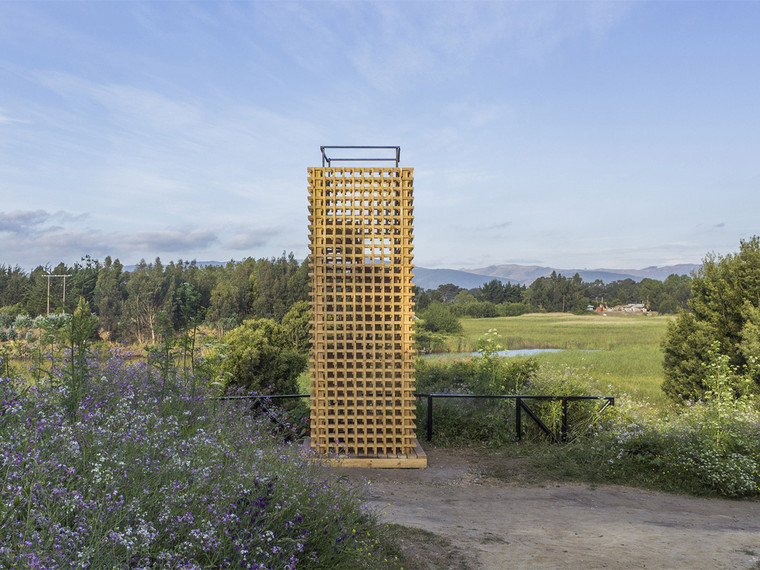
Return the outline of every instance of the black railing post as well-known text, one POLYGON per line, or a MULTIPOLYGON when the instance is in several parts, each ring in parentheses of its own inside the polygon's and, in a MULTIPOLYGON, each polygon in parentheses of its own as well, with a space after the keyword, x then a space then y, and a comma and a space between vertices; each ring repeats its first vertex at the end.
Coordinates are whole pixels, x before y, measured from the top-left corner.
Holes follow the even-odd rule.
POLYGON ((429 394, 427 397, 427 441, 432 441, 433 427, 433 396, 429 394))
POLYGON ((567 443, 568 421, 568 403, 566 398, 562 398, 562 408, 561 429, 560 438, 563 443, 567 443))
POLYGON ((522 423, 521 419, 522 407, 522 400, 518 397, 516 400, 515 423, 516 435, 516 440, 519 441, 521 440, 522 432, 522 423))

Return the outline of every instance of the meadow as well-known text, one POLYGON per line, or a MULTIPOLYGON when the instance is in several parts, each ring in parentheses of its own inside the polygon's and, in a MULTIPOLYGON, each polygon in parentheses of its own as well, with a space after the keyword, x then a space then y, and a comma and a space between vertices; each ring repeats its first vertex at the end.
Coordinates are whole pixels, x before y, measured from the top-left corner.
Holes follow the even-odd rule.
MULTIPOLYGON (((0 477, 4 482, 0 511, 0 567, 217 568, 391 568, 409 565, 398 548, 393 528, 378 524, 378 515, 365 507, 366 490, 352 487, 304 455, 298 439, 309 431, 300 415, 283 409, 277 424, 288 426, 288 437, 240 401, 216 401, 216 362, 200 356, 191 368, 169 350, 136 354, 112 344, 83 342, 65 348, 52 341, 42 349, 41 340, 21 358, 14 360, 8 343, 0 353, 0 477)), ((514 444, 514 407, 503 403, 449 401, 436 404, 436 432, 433 445, 500 447, 530 460, 532 468, 560 478, 632 485, 690 493, 739 497, 756 495, 760 489, 760 410, 754 397, 736 398, 732 387, 739 381, 725 359, 716 354, 709 378, 709 398, 685 407, 667 406, 659 390, 661 375, 659 344, 669 320, 660 316, 536 314, 519 317, 462 320, 463 333, 449 339, 449 350, 463 352, 483 348, 483 338, 493 341, 480 358, 440 355, 418 360, 418 390, 434 392, 616 395, 616 405, 599 415, 594 404, 571 407, 570 444, 554 446, 527 422, 522 443, 514 444), (517 358, 497 356, 497 348, 562 348, 562 352, 517 358)), ((532 404, 534 410, 556 431, 559 414, 554 403, 532 404)), ((309 376, 300 376, 302 389, 309 376)))
POLYGON ((610 385, 618 392, 623 392, 636 399, 645 399, 662 406, 668 403, 660 388, 663 377, 660 343, 671 317, 621 314, 600 314, 578 315, 563 313, 538 313, 519 316, 476 319, 462 318, 463 333, 449 337, 446 344, 447 352, 455 354, 475 351, 479 340, 490 330, 498 331, 503 349, 557 348, 563 351, 551 353, 539 353, 531 357, 539 362, 558 367, 569 367, 573 370, 586 373, 602 387, 610 385))
MULTIPOLYGON (((461 319, 462 333, 447 337, 446 352, 420 358, 417 367, 417 390, 428 393, 570 395, 616 396, 615 406, 599 414, 595 404, 573 404, 569 411, 569 444, 549 447, 540 431, 523 426, 522 444, 513 444, 514 406, 498 401, 445 399, 435 406, 435 441, 440 445, 499 447, 530 458, 533 468, 559 478, 633 485, 678 492, 739 497, 756 495, 760 489, 760 406, 750 378, 729 365, 726 355, 711 353, 704 397, 698 401, 675 403, 666 398, 660 387, 663 379, 661 343, 669 317, 619 314, 578 315, 549 313, 486 319, 461 319), (545 348, 563 350, 529 356, 501 357, 498 350, 545 348)), ((535 402, 530 407, 555 432, 560 422, 557 403, 535 402)), ((426 417, 420 404, 417 417, 426 417)))

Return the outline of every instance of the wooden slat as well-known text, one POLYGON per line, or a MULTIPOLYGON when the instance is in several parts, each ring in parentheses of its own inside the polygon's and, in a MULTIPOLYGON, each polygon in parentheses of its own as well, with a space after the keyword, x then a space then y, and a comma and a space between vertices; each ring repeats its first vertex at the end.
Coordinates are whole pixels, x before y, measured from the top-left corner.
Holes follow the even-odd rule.
POLYGON ((309 168, 309 208, 312 348, 311 352, 313 448, 321 453, 370 453, 377 461, 397 462, 398 439, 405 458, 413 456, 414 414, 412 268, 413 252, 413 169, 343 167, 339 168, 309 168), (403 419, 399 425, 384 418, 403 419))
MULTIPOLYGON (((312 460, 317 461, 325 465, 333 467, 370 468, 427 468, 427 456, 418 441, 413 439, 414 451, 408 455, 377 457, 359 457, 350 455, 346 456, 337 457, 333 455, 316 455, 312 452, 309 456, 312 460)), ((304 451, 307 453, 312 450, 310 439, 308 437, 304 443, 304 451)))

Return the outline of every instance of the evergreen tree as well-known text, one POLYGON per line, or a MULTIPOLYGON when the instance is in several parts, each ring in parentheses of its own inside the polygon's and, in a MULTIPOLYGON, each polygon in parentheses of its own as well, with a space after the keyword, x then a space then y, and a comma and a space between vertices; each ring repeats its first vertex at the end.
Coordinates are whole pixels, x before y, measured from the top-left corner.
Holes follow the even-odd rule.
POLYGON ((740 242, 740 252, 722 257, 711 253, 706 256, 700 269, 693 275, 692 284, 693 299, 689 302, 692 313, 682 312, 675 321, 669 324, 663 343, 665 380, 662 389, 671 397, 688 399, 701 397, 706 388, 705 380, 710 348, 716 343, 720 353, 729 358, 729 364, 742 373, 750 374, 756 383, 760 385, 760 339, 758 335, 760 320, 760 239, 756 236, 749 240, 740 242))
POLYGON ((99 317, 100 328, 106 333, 106 337, 113 340, 116 336, 123 309, 126 296, 126 275, 123 271, 123 267, 119 260, 112 261, 110 256, 105 258, 104 264, 99 270, 93 294, 93 302, 99 317))

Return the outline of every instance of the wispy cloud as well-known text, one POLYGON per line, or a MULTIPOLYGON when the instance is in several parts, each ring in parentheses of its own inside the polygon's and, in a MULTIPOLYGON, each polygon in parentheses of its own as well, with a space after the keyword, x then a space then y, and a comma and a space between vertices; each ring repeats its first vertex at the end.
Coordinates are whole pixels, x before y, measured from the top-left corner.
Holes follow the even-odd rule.
POLYGON ((358 72, 375 88, 384 92, 399 94, 421 81, 444 80, 452 75, 468 77, 474 60, 493 61, 492 73, 499 73, 499 68, 518 69, 546 57, 569 39, 582 35, 603 36, 617 24, 631 8, 625 3, 616 3, 592 2, 581 5, 557 3, 534 4, 514 2, 453 2, 449 3, 372 3, 369 10, 371 17, 364 11, 356 15, 342 36, 353 48, 345 51, 358 72), (374 25, 366 26, 370 17, 374 25))
POLYGON ((83 220, 87 218, 87 214, 74 214, 62 211, 51 213, 41 209, 31 211, 22 211, 0 212, 0 231, 22 237, 34 236, 59 230, 61 229, 61 223, 83 220))
POLYGON ((88 227, 82 223, 92 221, 89 214, 75 214, 63 211, 51 213, 41 209, 32 211, 0 212, 0 232, 4 254, 2 263, 10 262, 24 266, 36 265, 41 259, 51 263, 68 260, 75 260, 86 254, 97 256, 109 255, 128 259, 170 254, 193 254, 207 250, 220 241, 216 232, 207 228, 192 228, 126 232, 122 231, 107 231, 102 228, 88 227))
POLYGON ((274 235, 280 234, 280 231, 275 229, 262 229, 258 230, 241 232, 234 234, 231 239, 227 241, 224 245, 229 248, 235 250, 248 250, 266 245, 274 235))
POLYGON ((92 81, 70 73, 55 71, 41 71, 34 74, 38 83, 57 95, 68 98, 73 106, 79 108, 97 104, 110 121, 129 131, 170 131, 185 130, 199 123, 201 115, 199 107, 190 101, 164 95, 156 90, 139 88, 132 85, 107 82, 92 81))
POLYGON ((15 118, 8 116, 2 108, 0 108, 0 124, 22 123, 24 121, 20 119, 15 118))
POLYGON ((216 234, 210 230, 197 229, 186 232, 169 230, 150 232, 142 232, 113 237, 121 239, 127 247, 142 251, 179 252, 202 250, 207 248, 218 241, 216 234))
POLYGON ((45 210, 37 210, 35 211, 28 211, 0 212, 0 232, 5 232, 24 235, 31 233, 36 230, 49 219, 50 215, 45 210))

